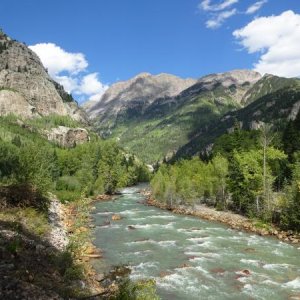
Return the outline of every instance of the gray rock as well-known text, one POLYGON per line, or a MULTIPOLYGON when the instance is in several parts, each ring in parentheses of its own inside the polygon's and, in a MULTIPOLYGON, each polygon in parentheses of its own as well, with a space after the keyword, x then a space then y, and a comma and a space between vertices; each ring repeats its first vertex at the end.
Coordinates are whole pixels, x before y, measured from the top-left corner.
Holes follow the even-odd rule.
POLYGON ((60 126, 56 128, 52 128, 51 130, 47 131, 44 132, 47 137, 48 140, 54 142, 60 146, 63 147, 69 148, 74 147, 77 145, 82 144, 89 141, 90 139, 89 135, 86 129, 82 128, 71 128, 63 126, 60 126))
POLYGON ((103 95, 98 101, 87 102, 84 106, 90 117, 94 118, 105 114, 105 119, 116 116, 130 105, 139 106, 142 110, 146 108, 158 98, 172 97, 177 95, 184 90, 196 83, 196 79, 182 79, 170 74, 166 74, 152 75, 148 73, 142 73, 127 81, 124 81, 113 84, 103 95))
POLYGON ((36 54, 25 45, 16 41, 12 40, 4 34, 0 32, 0 45, 2 45, 0 52, 0 115, 6 115, 12 113, 25 118, 39 116, 47 116, 53 114, 64 116, 69 116, 75 120, 86 121, 86 115, 64 90, 62 86, 55 82, 50 77, 36 54))

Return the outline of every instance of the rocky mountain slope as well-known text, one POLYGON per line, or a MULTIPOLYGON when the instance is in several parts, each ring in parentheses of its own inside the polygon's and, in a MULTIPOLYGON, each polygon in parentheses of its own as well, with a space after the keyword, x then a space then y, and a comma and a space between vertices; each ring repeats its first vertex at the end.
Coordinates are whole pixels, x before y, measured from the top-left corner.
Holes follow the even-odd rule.
POLYGON ((101 124, 108 124, 112 126, 116 125, 117 119, 131 109, 135 110, 138 114, 143 113, 143 111, 157 99, 176 96, 177 94, 194 84, 197 81, 193 79, 182 79, 170 74, 160 74, 154 76, 148 73, 142 73, 127 81, 124 81, 113 84, 104 94, 99 101, 93 102, 89 102, 85 104, 87 111, 91 118, 97 118, 101 124))
POLYGON ((117 138, 123 146, 134 152, 146 161, 151 163, 173 155, 180 147, 189 142, 191 138, 198 129, 207 127, 211 122, 230 111, 240 109, 250 96, 246 93, 262 78, 259 73, 247 70, 235 70, 230 72, 209 75, 197 80, 182 80, 171 75, 163 74, 152 76, 148 74, 142 74, 126 82, 117 83, 110 88, 97 103, 89 107, 87 111, 99 132, 106 137, 117 138))
POLYGON ((180 148, 176 153, 175 158, 189 157, 207 151, 211 149, 215 139, 225 133, 232 132, 235 126, 239 125, 239 128, 249 130, 258 130, 264 123, 273 124, 278 131, 282 130, 287 121, 295 119, 300 108, 300 79, 290 79, 269 75, 265 75, 262 79, 255 84, 252 89, 246 95, 248 98, 249 104, 238 110, 229 112, 212 122, 205 128, 199 128, 196 130, 188 143, 180 148))
POLYGON ((0 116, 12 113, 27 118, 38 116, 47 116, 53 114, 64 116, 69 116, 73 119, 79 121, 86 121, 86 114, 79 108, 77 104, 69 94, 64 91, 63 87, 51 79, 37 55, 24 44, 18 42, 12 39, 0 31, 0 116))

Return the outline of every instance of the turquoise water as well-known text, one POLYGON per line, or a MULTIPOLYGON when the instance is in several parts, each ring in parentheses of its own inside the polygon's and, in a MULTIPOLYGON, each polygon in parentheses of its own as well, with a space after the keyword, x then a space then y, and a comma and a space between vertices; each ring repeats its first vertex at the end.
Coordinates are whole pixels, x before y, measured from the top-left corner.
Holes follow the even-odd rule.
POLYGON ((104 258, 98 266, 99 272, 114 265, 129 264, 132 270, 131 279, 154 278, 157 283, 158 292, 162 299, 289 299, 300 299, 300 249, 272 238, 261 237, 256 235, 236 231, 220 224, 203 220, 188 216, 175 215, 168 212, 138 203, 144 197, 137 193, 138 188, 127 188, 122 191, 123 194, 114 201, 97 203, 93 215, 96 226, 94 232, 95 244, 104 251, 104 258), (106 223, 115 212, 123 217, 121 221, 113 221, 109 224, 106 223), (244 270, 248 270, 250 274, 245 274, 244 270), (135 229, 127 228, 132 225, 135 229))

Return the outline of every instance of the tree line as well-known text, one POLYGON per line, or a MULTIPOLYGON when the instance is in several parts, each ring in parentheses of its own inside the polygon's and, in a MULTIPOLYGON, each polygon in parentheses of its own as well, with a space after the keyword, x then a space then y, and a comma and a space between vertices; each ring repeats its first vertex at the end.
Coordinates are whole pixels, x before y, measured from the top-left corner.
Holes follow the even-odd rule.
POLYGON ((209 155, 201 155, 188 160, 182 160, 170 165, 163 164, 152 179, 151 184, 155 198, 171 206, 182 204, 194 205, 203 203, 214 206, 220 210, 229 209, 252 218, 257 218, 267 222, 275 223, 284 229, 300 230, 300 113, 294 121, 289 121, 282 131, 277 131, 272 126, 265 124, 258 130, 253 131, 241 130, 237 124, 233 132, 225 134, 215 141, 212 151, 209 155))
MULTIPOLYGON (((12 117, 0 117, 0 187, 17 186, 24 185, 44 195, 50 191, 54 193, 63 201, 71 201, 84 196, 88 197, 97 194, 108 193, 112 194, 119 188, 134 184, 140 181, 144 181, 148 180, 149 173, 147 167, 132 155, 127 153, 114 142, 110 141, 104 141, 94 134, 91 133, 91 141, 70 149, 65 149, 53 144, 49 142, 31 127, 30 130, 20 127, 12 117)), ((37 120, 39 127, 42 120, 37 120)))

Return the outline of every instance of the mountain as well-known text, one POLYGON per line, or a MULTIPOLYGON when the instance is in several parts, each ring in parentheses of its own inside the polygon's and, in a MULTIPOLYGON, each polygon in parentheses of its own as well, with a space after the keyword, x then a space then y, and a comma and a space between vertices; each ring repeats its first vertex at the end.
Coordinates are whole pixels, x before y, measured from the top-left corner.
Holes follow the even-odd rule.
POLYGON ((160 74, 154 76, 148 73, 142 73, 127 81, 123 81, 112 85, 104 94, 99 101, 93 102, 88 102, 85 106, 89 115, 93 118, 97 118, 101 124, 105 124, 107 122, 113 126, 116 119, 125 112, 132 109, 142 112, 158 98, 172 97, 194 84, 197 81, 193 79, 182 79, 170 74, 160 74))
POLYGON ((252 87, 246 94, 244 98, 249 104, 238 110, 229 112, 210 123, 206 128, 198 128, 188 143, 183 146, 176 152, 175 159, 192 156, 211 149, 215 139, 225 133, 232 132, 234 127, 238 125, 240 129, 253 130, 259 129, 263 123, 273 124, 279 132, 283 129, 288 120, 294 120, 299 112, 300 106, 300 79, 293 78, 289 79, 267 74, 252 87))
POLYGON ((259 73, 247 70, 235 70, 230 72, 208 75, 197 80, 187 79, 181 79, 172 75, 165 74, 153 75, 146 73, 141 74, 128 81, 117 83, 107 90, 100 100, 87 108, 87 112, 93 121, 97 130, 103 136, 118 139, 121 145, 139 156, 147 162, 153 163, 165 157, 170 157, 181 147, 190 141, 199 128, 205 128, 212 122, 228 112, 240 109, 250 96, 246 93, 262 78, 259 73))
POLYGON ((0 31, 0 116, 4 115, 13 114, 28 118, 36 116, 47 116, 53 114, 64 116, 68 116, 77 121, 86 122, 86 115, 84 111, 78 107, 77 103, 73 100, 72 96, 67 93, 60 84, 56 83, 48 74, 37 55, 24 44, 13 40, 4 33, 0 31))

